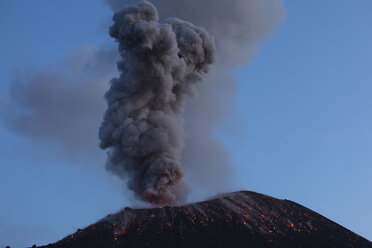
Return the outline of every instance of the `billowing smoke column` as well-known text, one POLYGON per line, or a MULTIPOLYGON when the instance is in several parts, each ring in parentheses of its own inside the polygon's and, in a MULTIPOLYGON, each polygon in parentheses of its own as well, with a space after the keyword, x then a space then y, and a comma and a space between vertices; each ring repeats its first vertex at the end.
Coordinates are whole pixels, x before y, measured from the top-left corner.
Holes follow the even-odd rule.
POLYGON ((209 69, 209 65, 214 61, 215 55, 214 41, 204 28, 197 27, 190 23, 174 18, 159 21, 157 10, 152 4, 145 0, 116 12, 113 18, 114 23, 110 28, 110 34, 118 42, 121 59, 118 63, 120 77, 112 79, 110 88, 105 96, 108 106, 99 132, 100 144, 101 149, 108 149, 108 158, 107 167, 121 177, 128 178, 128 188, 145 201, 155 204, 173 204, 181 200, 183 196, 178 194, 177 185, 183 178, 183 174, 180 162, 186 136, 184 129, 183 111, 186 98, 193 93, 195 83, 201 81, 209 69))
MULTIPOLYGON (((249 124, 238 118, 234 110, 235 102, 234 96, 237 92, 237 83, 233 71, 240 66, 245 66, 252 61, 257 54, 262 43, 285 18, 286 14, 282 0, 151 0, 157 7, 161 19, 176 16, 205 28, 214 37, 218 58, 202 84, 196 84, 198 96, 190 98, 185 108, 185 127, 188 135, 182 156, 182 167, 186 175, 184 180, 190 183, 191 194, 189 200, 203 200, 211 195, 236 189, 236 182, 233 178, 235 168, 231 163, 229 154, 215 134, 222 132, 223 136, 234 139, 233 143, 246 140, 244 132, 249 124)), ((106 158, 105 154, 97 151, 97 128, 101 122, 106 105, 102 98, 106 90, 109 79, 117 75, 116 62, 119 56, 116 48, 111 45, 98 47, 92 44, 78 49, 75 53, 54 64, 39 68, 30 68, 14 71, 14 77, 9 83, 9 94, 0 96, 0 124, 15 134, 32 140, 30 150, 36 149, 34 143, 50 149, 59 159, 73 164, 89 164, 89 168, 101 166, 106 158)), ((108 168, 125 179, 132 178, 135 173, 130 165, 126 164, 126 169, 109 161, 108 168), (132 173, 127 172, 130 168, 132 173)), ((121 10, 126 4, 132 4, 138 0, 104 0, 114 12, 121 10)), ((173 190, 184 191, 181 182, 173 190)), ((177 193, 178 199, 184 194, 177 193)), ((109 149, 111 154, 116 149, 109 149)), ((82 23, 78 28, 83 28, 82 23)))

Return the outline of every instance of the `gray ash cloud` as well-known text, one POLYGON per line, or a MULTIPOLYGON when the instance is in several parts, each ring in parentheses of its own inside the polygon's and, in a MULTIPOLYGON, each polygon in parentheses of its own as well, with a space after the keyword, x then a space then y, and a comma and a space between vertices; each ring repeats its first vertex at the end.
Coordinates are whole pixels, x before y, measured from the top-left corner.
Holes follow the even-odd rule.
MULTIPOLYGON (((185 127, 187 137, 182 155, 182 167, 185 175, 184 180, 190 184, 191 192, 191 200, 201 199, 213 194, 226 190, 234 184, 229 176, 234 167, 230 163, 229 153, 214 135, 218 125, 228 122, 233 124, 237 121, 232 114, 234 110, 234 95, 237 91, 237 84, 233 72, 235 68, 250 63, 258 52, 259 47, 285 17, 285 11, 280 0, 152 0, 159 12, 160 19, 164 20, 170 17, 177 17, 203 27, 213 36, 216 44, 216 61, 202 83, 193 85, 198 94, 188 100, 184 110, 185 127)), ((9 82, 9 93, 0 100, 0 120, 7 129, 19 135, 30 138, 33 142, 42 144, 47 150, 62 154, 58 158, 71 162, 82 161, 90 166, 101 166, 106 154, 100 152, 97 145, 97 131, 106 107, 102 97, 107 89, 107 85, 110 79, 117 74, 115 63, 118 59, 118 51, 110 44, 76 53, 57 64, 24 71, 14 71, 14 79, 9 82)), ((126 5, 137 2, 137 0, 105 0, 113 11, 118 11, 126 5)), ((181 180, 173 189, 177 192, 182 192, 186 190, 181 180)), ((241 127, 235 126, 226 131, 227 136, 232 132, 243 132, 241 127)), ((110 166, 111 169, 115 168, 124 181, 128 179, 119 167, 110 166)), ((181 197, 184 193, 176 193, 181 197)))
POLYGON ((215 58, 214 39, 202 28, 176 18, 170 18, 159 21, 157 10, 150 2, 143 1, 136 4, 130 5, 119 11, 115 12, 113 19, 114 23, 110 28, 110 34, 118 43, 121 59, 118 63, 120 76, 111 80, 111 87, 105 95, 108 106, 104 119, 99 131, 100 145, 101 149, 108 149, 108 157, 107 168, 123 178, 128 178, 128 187, 144 200, 154 204, 174 204, 185 198, 178 184, 183 178, 181 163, 186 134, 185 135, 183 114, 186 98, 194 93, 194 84, 202 80, 215 58))
MULTIPOLYGON (((261 45, 272 33, 275 28, 284 20, 286 13, 281 0, 154 0, 150 0, 158 9, 160 18, 177 17, 203 27, 214 37, 216 45, 216 61, 211 68, 203 83, 196 85, 197 95, 188 100, 185 109, 185 126, 187 133, 187 138, 182 161, 186 180, 190 183, 192 191, 190 196, 193 200, 202 199, 212 194, 227 190, 234 185, 232 178, 233 167, 228 152, 220 141, 215 136, 216 130, 220 130, 220 126, 228 122, 232 125, 223 130, 228 137, 233 132, 244 133, 234 114, 235 105, 234 96, 238 90, 234 69, 250 64, 258 53, 261 45)), ((137 0, 105 0, 114 12, 126 5, 137 2, 137 0)))

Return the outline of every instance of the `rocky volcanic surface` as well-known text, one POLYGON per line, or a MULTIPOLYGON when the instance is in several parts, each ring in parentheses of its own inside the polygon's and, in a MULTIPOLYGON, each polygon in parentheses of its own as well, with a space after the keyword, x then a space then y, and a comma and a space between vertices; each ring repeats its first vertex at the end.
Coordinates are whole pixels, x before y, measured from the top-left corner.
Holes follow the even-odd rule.
POLYGON ((179 248, 206 247, 318 247, 372 247, 371 242, 350 231, 326 218, 292 201, 275 199, 271 197, 253 192, 243 191, 220 196, 214 199, 203 202, 181 206, 144 209, 135 209, 127 208, 116 214, 108 216, 100 221, 57 242, 43 247, 64 248, 87 247, 91 248, 120 247, 126 248, 137 247, 175 247, 179 248))

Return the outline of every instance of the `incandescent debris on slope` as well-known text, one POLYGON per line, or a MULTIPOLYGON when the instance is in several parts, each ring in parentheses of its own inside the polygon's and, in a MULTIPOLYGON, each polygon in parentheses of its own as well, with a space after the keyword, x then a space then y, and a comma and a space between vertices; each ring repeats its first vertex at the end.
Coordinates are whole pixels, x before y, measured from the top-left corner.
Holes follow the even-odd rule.
POLYGON ((108 216, 96 223, 67 237, 60 241, 43 247, 59 248, 88 247, 177 247, 181 248, 185 247, 372 247, 371 242, 309 209, 289 200, 281 200, 258 193, 246 191, 223 195, 207 201, 181 206, 172 206, 144 209, 135 209, 127 208, 116 214, 108 216))

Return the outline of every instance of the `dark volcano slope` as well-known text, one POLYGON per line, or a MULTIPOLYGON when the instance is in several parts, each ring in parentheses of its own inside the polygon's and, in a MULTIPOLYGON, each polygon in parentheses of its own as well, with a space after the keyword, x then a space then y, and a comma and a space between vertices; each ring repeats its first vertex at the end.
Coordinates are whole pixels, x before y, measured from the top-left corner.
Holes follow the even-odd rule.
POLYGON ((139 247, 175 247, 179 248, 206 247, 303 247, 329 248, 334 247, 372 247, 372 243, 326 218, 292 201, 276 199, 268 196, 252 192, 244 191, 225 195, 203 202, 176 207, 166 207, 147 209, 132 209, 128 208, 114 215, 110 215, 97 223, 75 233, 58 242, 43 247, 68 248, 87 247, 91 248, 120 247, 126 248, 139 247))

